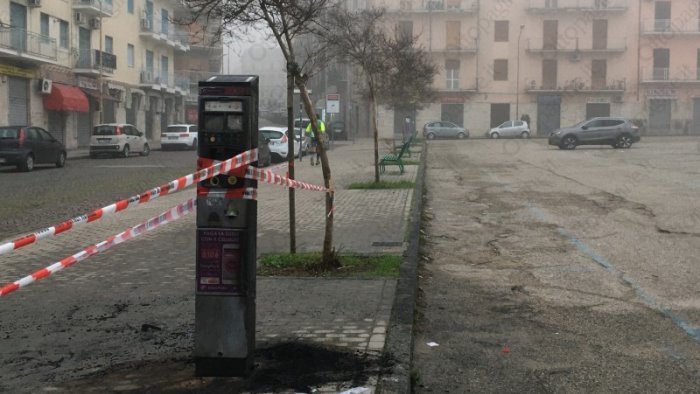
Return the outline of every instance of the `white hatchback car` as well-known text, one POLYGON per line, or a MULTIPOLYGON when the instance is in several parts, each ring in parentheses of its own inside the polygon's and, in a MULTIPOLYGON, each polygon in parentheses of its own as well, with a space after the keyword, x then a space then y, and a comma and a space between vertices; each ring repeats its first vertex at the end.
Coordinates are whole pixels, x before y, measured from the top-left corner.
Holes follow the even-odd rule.
POLYGON ((136 152, 146 157, 150 152, 149 144, 144 134, 138 130, 135 126, 129 124, 113 123, 108 124, 101 124, 94 127, 90 142, 90 146, 89 150, 91 159, 100 154, 107 154, 125 157, 129 157, 132 152, 136 152))
POLYGON ((530 130, 527 122, 520 120, 513 120, 511 121, 507 121, 496 127, 492 128, 487 132, 487 136, 494 139, 501 138, 529 138, 530 134, 530 130))
POLYGON ((166 131, 161 134, 161 149, 166 150, 172 148, 183 148, 196 150, 197 148, 198 140, 197 142, 198 129, 197 125, 187 124, 168 125, 166 131))
MULTIPOLYGON (((288 159, 288 146, 287 127, 263 127, 258 130, 261 136, 270 141, 268 145, 270 149, 270 153, 274 160, 280 161, 288 159)), ((295 135, 296 157, 299 157, 300 154, 305 154, 307 150, 303 149, 302 144, 298 135, 295 135)))

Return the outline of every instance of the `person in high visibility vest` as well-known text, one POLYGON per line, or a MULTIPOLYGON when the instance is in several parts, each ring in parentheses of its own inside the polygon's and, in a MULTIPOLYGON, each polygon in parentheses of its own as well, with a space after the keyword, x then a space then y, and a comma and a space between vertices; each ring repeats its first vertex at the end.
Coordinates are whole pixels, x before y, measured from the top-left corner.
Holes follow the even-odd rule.
MULTIPOLYGON (((316 165, 320 165, 320 149, 319 144, 325 144, 327 139, 326 129, 325 124, 322 120, 320 116, 316 114, 317 123, 317 127, 320 135, 316 139, 312 127, 311 122, 307 125, 306 130, 306 134, 310 141, 309 146, 314 148, 316 152, 316 165)), ((311 165, 314 166, 314 160, 312 155, 311 160, 311 165)))

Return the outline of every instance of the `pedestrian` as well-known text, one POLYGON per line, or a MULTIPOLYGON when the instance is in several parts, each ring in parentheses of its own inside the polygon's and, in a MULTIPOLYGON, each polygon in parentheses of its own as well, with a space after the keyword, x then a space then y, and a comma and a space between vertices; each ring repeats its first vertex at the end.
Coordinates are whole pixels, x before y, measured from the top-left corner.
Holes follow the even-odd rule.
MULTIPOLYGON (((309 147, 314 149, 316 152, 316 165, 320 165, 320 151, 321 149, 320 144, 326 144, 327 138, 325 124, 322 120, 319 114, 316 114, 317 123, 317 127, 319 134, 317 138, 313 131, 311 123, 308 124, 306 130, 306 134, 309 141, 309 147)), ((315 165, 314 164, 313 154, 311 157, 311 166, 315 165)))

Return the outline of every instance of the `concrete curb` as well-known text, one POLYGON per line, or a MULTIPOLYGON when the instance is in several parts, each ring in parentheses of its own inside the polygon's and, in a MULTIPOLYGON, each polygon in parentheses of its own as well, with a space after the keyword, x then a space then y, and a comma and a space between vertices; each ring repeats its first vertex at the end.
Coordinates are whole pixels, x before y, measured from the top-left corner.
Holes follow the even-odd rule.
POLYGON ((404 260, 400 270, 392 311, 388 327, 384 353, 386 360, 392 363, 391 372, 380 375, 377 387, 376 393, 411 393, 411 372, 413 345, 413 329, 418 280, 417 273, 420 232, 423 204, 423 192, 428 144, 424 140, 420 164, 416 178, 412 207, 409 218, 408 245, 404 253, 404 260))

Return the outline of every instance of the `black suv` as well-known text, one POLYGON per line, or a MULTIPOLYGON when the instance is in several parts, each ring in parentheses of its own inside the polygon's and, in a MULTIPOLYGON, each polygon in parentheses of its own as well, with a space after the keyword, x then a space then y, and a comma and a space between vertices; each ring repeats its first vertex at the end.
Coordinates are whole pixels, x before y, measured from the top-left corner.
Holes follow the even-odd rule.
POLYGON ((631 147, 633 143, 640 141, 639 128, 629 120, 624 118, 602 117, 598 117, 580 122, 572 126, 558 129, 551 133, 549 137, 549 145, 553 145, 557 146, 561 149, 574 149, 579 145, 610 145, 614 148, 619 148, 626 149, 631 147))

